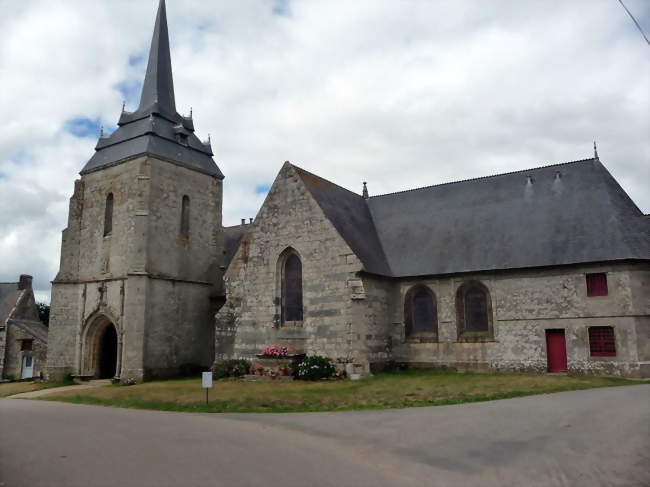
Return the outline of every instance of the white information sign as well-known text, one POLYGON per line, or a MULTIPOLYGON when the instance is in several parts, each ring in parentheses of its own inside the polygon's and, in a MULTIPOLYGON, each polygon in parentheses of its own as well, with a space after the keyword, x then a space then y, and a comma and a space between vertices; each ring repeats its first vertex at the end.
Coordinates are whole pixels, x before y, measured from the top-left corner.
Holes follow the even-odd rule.
POLYGON ((202 375, 202 387, 207 389, 213 387, 213 379, 212 372, 203 372, 202 375))

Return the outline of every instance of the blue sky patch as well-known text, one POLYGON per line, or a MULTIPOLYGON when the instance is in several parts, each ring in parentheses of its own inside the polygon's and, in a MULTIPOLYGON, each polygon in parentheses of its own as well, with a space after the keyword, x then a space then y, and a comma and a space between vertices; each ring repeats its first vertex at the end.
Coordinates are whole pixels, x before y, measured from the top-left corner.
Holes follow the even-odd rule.
MULTIPOLYGON (((78 137, 95 137, 99 136, 101 123, 99 118, 91 119, 84 117, 78 117, 66 121, 64 125, 64 130, 78 137)), ((104 131, 107 135, 108 131, 104 131)))
POLYGON ((120 93, 123 99, 126 103, 126 111, 134 111, 137 107, 139 105, 140 95, 142 87, 142 81, 136 80, 129 81, 125 80, 118 83, 114 86, 120 93))
POLYGON ((146 53, 142 52, 142 53, 135 55, 131 55, 129 58, 128 62, 130 66, 134 67, 144 63, 146 58, 145 55, 146 53))
POLYGON ((263 185, 259 185, 255 187, 255 193, 258 194, 263 194, 267 193, 270 189, 271 185, 269 184, 265 184, 263 185))
POLYGON ((280 16, 286 16, 290 14, 290 9, 289 0, 275 0, 272 9, 272 14, 280 16))

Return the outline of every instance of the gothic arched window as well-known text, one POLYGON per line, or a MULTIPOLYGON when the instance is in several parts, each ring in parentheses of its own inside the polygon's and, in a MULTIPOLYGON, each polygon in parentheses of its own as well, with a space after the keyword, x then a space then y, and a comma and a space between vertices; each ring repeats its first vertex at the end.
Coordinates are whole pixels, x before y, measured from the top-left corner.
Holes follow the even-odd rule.
POLYGON ((303 321, 303 301, 302 278, 302 264, 300 259, 296 252, 291 249, 281 256, 282 261, 281 286, 281 313, 282 323, 299 321, 303 321))
POLYGON ((423 285, 417 285, 410 289, 405 296, 404 309, 404 314, 406 333, 407 337, 417 335, 415 336, 428 337, 437 340, 438 330, 436 298, 429 288, 423 285))
POLYGON ((111 234, 112 232, 113 215, 114 199, 113 193, 109 193, 107 196, 105 206, 104 231, 103 235, 106 236, 111 234))
POLYGON ((481 282, 468 282, 459 287, 457 294, 457 309, 459 334, 459 338, 470 341, 473 339, 491 339, 493 335, 492 319, 491 312, 491 301, 488 289, 481 282))
POLYGON ((180 233, 181 237, 185 238, 189 238, 190 222, 190 198, 186 195, 182 197, 181 216, 181 220, 180 233))

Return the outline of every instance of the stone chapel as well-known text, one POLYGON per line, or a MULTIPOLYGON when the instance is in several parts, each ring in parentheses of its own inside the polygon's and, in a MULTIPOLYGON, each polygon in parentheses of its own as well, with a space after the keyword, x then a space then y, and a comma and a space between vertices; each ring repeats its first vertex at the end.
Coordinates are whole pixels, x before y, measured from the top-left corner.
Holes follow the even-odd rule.
POLYGON ((68 372, 81 376, 147 379, 174 376, 209 366, 215 358, 252 358, 267 344, 287 345, 299 353, 328 355, 342 366, 368 373, 394 363, 415 367, 446 367, 459 369, 589 373, 650 377, 650 218, 642 213, 601 162, 596 151, 587 159, 381 195, 356 194, 288 162, 283 165, 254 221, 224 228, 221 221, 223 175, 213 160, 211 146, 195 137, 192 119, 178 114, 175 105, 165 5, 161 0, 139 107, 135 112, 122 112, 116 132, 99 138, 95 153, 82 170, 70 203, 68 226, 63 232, 60 270, 53 283, 47 371, 51 379, 68 372))

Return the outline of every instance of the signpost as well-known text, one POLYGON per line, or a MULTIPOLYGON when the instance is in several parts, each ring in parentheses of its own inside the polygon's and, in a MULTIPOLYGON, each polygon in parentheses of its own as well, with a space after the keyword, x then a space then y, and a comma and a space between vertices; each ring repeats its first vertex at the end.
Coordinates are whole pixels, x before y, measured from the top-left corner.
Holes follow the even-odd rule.
POLYGON ((205 390, 206 394, 206 405, 208 405, 208 396, 209 388, 210 390, 213 386, 213 379, 212 372, 203 372, 202 375, 202 386, 205 390))

